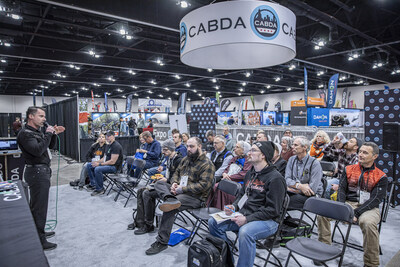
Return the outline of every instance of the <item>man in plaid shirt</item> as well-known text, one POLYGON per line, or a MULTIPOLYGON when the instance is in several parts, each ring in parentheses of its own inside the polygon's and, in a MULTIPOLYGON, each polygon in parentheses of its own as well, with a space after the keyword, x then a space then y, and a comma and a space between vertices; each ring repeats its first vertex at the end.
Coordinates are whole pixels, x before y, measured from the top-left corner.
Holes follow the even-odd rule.
MULTIPOLYGON (((337 177, 341 177, 344 171, 346 166, 353 165, 358 163, 358 151, 362 144, 363 143, 361 139, 354 137, 349 139, 347 143, 343 144, 338 136, 336 136, 323 151, 324 155, 328 157, 333 159, 338 162, 338 166, 336 170, 335 169, 335 174, 337 174, 337 177)), ((331 194, 331 190, 337 191, 339 186, 339 178, 333 178, 328 181, 326 189, 324 193, 324 197, 329 199, 331 194)))
POLYGON ((182 160, 171 179, 170 183, 158 181, 155 185, 155 189, 160 197, 164 202, 159 206, 163 213, 156 240, 146 252, 147 255, 153 255, 159 253, 167 248, 176 213, 189 208, 193 209, 200 208, 207 199, 213 184, 215 169, 214 165, 206 156, 202 151, 202 143, 200 139, 196 137, 192 137, 187 142, 187 148, 188 154, 182 160))

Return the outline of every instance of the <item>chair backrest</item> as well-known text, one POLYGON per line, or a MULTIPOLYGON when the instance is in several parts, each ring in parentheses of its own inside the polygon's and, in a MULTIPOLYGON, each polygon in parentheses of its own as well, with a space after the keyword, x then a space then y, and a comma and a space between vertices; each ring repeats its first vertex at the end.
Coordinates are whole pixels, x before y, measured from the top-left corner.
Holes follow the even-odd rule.
POLYGON ((217 189, 228 194, 236 197, 240 189, 240 184, 239 184, 236 182, 229 180, 221 180, 218 184, 218 185, 217 189))
POLYGON ((327 171, 334 172, 336 168, 336 166, 333 162, 321 161, 320 162, 320 166, 321 164, 322 171, 327 171))
POLYGON ((336 220, 343 221, 351 223, 353 221, 354 213, 353 208, 347 204, 342 202, 334 201, 322 198, 312 197, 307 199, 303 207, 304 211, 308 211, 324 217, 327 217, 336 220))

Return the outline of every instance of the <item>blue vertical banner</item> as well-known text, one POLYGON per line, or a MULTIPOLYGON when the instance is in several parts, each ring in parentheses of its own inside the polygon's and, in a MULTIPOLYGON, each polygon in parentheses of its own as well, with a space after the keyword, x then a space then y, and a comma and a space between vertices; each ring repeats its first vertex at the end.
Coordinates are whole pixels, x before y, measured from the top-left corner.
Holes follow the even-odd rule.
POLYGON ((307 108, 308 102, 308 76, 307 71, 305 66, 304 69, 304 94, 305 104, 307 108))
POLYGON ((36 92, 34 92, 33 95, 33 106, 36 106, 36 92))
POLYGON ((41 94, 42 92, 42 106, 44 106, 44 90, 43 88, 41 94))
POLYGON ((332 108, 335 104, 337 89, 338 80, 339 74, 336 74, 332 76, 331 77, 328 84, 328 93, 327 104, 327 108, 332 108))
POLYGON ((105 99, 104 105, 105 109, 105 112, 108 112, 108 108, 107 95, 108 94, 104 93, 105 99))

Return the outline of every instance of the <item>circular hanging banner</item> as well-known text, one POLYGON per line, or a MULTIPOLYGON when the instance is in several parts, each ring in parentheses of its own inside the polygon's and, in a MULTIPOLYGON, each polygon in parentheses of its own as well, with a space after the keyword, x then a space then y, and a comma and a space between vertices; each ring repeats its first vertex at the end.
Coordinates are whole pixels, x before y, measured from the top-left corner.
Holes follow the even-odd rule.
POLYGON ((228 70, 261 68, 281 64, 292 60, 296 54, 296 18, 294 13, 287 8, 277 4, 261 1, 227 1, 206 6, 195 10, 186 15, 180 22, 180 58, 183 63, 190 66, 202 68, 223 69, 228 70))

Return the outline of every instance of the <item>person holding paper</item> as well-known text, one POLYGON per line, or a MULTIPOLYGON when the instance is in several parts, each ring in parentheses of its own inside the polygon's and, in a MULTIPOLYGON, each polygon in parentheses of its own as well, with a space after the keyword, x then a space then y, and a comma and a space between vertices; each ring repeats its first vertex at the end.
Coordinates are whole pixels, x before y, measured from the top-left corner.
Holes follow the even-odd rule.
POLYGON ((157 182, 154 187, 163 203, 159 207, 163 213, 156 240, 146 252, 147 256, 157 254, 167 248, 172 228, 176 214, 180 211, 191 208, 200 208, 207 199, 213 183, 214 178, 215 168, 213 164, 202 151, 202 141, 197 137, 192 137, 187 142, 188 155, 183 158, 171 179, 170 183, 163 181, 157 182))
POLYGON ((211 235, 227 240, 226 231, 238 231, 239 241, 239 257, 237 266, 242 267, 253 266, 256 253, 256 240, 266 238, 272 235, 277 231, 278 225, 278 221, 286 193, 286 185, 285 180, 281 174, 276 170, 271 161, 274 155, 275 143, 268 141, 261 141, 253 144, 248 154, 248 161, 252 164, 252 168, 246 175, 244 179, 244 184, 235 202, 231 205, 227 205, 224 210, 227 215, 231 215, 235 211, 239 211, 241 214, 219 224, 211 217, 208 222, 211 235))

